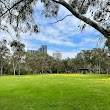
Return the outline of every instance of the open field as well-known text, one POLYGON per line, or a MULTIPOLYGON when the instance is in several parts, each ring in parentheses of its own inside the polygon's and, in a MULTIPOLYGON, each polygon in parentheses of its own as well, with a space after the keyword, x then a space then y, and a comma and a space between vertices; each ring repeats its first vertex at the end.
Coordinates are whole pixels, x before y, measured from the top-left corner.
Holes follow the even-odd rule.
POLYGON ((99 75, 89 74, 85 75, 81 74, 54 74, 50 75, 46 74, 48 75, 36 75, 16 76, 0 76, 0 110, 110 110, 110 75, 99 75))

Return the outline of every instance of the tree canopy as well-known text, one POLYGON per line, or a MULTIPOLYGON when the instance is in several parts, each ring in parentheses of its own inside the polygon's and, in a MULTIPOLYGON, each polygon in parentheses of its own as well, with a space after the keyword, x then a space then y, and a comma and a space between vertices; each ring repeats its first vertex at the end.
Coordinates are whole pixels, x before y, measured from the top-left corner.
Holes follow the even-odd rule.
POLYGON ((54 57, 50 56, 49 55, 44 53, 38 52, 31 54, 27 52, 23 51, 24 50, 24 46, 21 47, 20 45, 24 45, 20 42, 18 41, 13 40, 10 45, 5 45, 4 43, 4 47, 5 47, 0 54, 0 71, 1 75, 6 74, 22 75, 29 74, 42 74, 51 73, 49 74, 56 73, 77 73, 84 72, 80 70, 86 69, 91 73, 97 73, 101 74, 106 73, 110 73, 110 59, 108 56, 108 51, 103 49, 97 48, 95 48, 91 50, 83 50, 78 53, 75 58, 69 58, 61 60, 53 58, 54 57), (15 48, 11 50, 13 50, 13 55, 10 49, 13 48, 15 48), (12 47, 8 49, 7 47, 12 47), (18 49, 19 48, 21 49, 18 49))

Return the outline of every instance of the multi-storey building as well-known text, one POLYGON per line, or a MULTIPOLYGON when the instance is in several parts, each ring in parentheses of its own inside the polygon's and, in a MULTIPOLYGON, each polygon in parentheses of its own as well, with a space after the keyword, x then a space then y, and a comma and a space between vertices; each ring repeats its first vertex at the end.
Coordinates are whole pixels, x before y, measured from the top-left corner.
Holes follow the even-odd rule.
POLYGON ((28 53, 31 54, 31 55, 36 53, 38 51, 34 50, 27 50, 28 53))
POLYGON ((47 45, 42 45, 38 50, 38 52, 45 53, 47 53, 47 45))
POLYGON ((56 59, 62 60, 62 53, 58 52, 54 52, 56 53, 53 53, 53 57, 56 59))
POLYGON ((47 53, 47 45, 43 45, 37 50, 27 50, 27 52, 31 54, 31 55, 39 52, 40 53, 47 53))

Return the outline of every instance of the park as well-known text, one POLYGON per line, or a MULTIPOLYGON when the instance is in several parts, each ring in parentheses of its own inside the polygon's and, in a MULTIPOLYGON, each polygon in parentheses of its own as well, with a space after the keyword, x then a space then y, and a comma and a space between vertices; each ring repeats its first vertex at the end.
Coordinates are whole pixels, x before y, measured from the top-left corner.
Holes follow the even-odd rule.
POLYGON ((10 76, 1 76, 0 79, 0 108, 2 108, 2 110, 110 110, 110 75, 104 74, 45 74, 43 75, 34 75, 10 76))
POLYGON ((110 110, 110 0, 0 0, 0 110, 110 110))

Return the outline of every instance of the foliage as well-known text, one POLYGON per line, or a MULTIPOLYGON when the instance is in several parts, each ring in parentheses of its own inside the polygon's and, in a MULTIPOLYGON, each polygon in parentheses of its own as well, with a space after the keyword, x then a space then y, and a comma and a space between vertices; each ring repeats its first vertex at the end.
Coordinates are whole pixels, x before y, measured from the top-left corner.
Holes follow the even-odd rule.
POLYGON ((24 69, 21 69, 20 75, 27 75, 28 73, 28 71, 24 69))
POLYGON ((0 74, 2 75, 3 74, 3 70, 5 65, 5 62, 7 58, 8 53, 9 55, 9 50, 7 46, 7 42, 4 38, 0 43, 0 74))
POLYGON ((48 55, 48 54, 37 52, 33 54, 28 54, 30 53, 25 52, 25 45, 19 41, 15 40, 13 40, 9 45, 5 43, 5 45, 2 41, 3 44, 1 45, 0 62, 1 75, 4 74, 24 75, 27 74, 35 74, 58 73, 78 73, 80 68, 85 69, 89 69, 88 73, 89 72, 96 73, 110 73, 110 59, 108 55, 108 51, 110 50, 106 49, 95 48, 91 50, 82 50, 80 53, 79 52, 75 58, 69 58, 61 60, 57 59, 55 59, 51 56, 48 55), (10 46, 11 48, 11 52, 7 47, 10 46))
MULTIPOLYGON (((63 6, 71 12, 73 16, 77 17, 79 19, 84 22, 84 24, 81 28, 82 31, 86 26, 87 24, 91 26, 101 33, 106 39, 105 46, 109 47, 108 48, 109 51, 110 49, 110 0, 0 0, 0 21, 1 19, 0 26, 0 30, 4 32, 8 32, 10 35, 10 27, 11 29, 12 27, 16 34, 16 36, 20 36, 20 32, 22 32, 24 33, 28 31, 28 32, 33 33, 33 32, 38 33, 39 31, 39 27, 35 22, 33 18, 33 15, 36 5, 39 1, 43 4, 44 8, 43 7, 42 13, 47 17, 56 17, 58 14, 58 12, 61 4, 63 6), (88 13, 90 15, 87 17, 88 13)), ((70 15, 67 15, 65 18, 70 15)))
POLYGON ((78 53, 76 57, 71 59, 67 59, 61 60, 55 59, 47 55, 48 54, 37 53, 33 55, 28 56, 26 59, 27 68, 30 68, 30 72, 35 73, 61 73, 68 72, 66 73, 75 72, 79 72, 79 68, 87 68, 91 71, 89 72, 102 73, 109 73, 110 69, 109 67, 110 65, 110 60, 108 56, 108 52, 103 49, 95 48, 92 50, 83 50, 79 53, 78 53))
POLYGON ((58 13, 60 5, 62 5, 70 11, 74 16, 88 24, 96 29, 101 33, 108 39, 110 35, 110 28, 109 30, 110 24, 109 25, 110 17, 110 1, 108 0, 70 0, 32 0, 14 0, 8 1, 10 0, 4 0, 6 1, 1 0, 0 2, 1 6, 0 17, 1 20, 1 25, 0 29, 1 29, 4 31, 9 32, 9 24, 15 31, 17 36, 19 36, 19 33, 22 32, 27 32, 29 29, 31 33, 32 32, 38 33, 39 31, 38 27, 33 18, 33 15, 32 17, 35 8, 34 8, 38 2, 39 1, 44 4, 44 8, 42 12, 46 17, 50 17, 58 15, 58 13), (87 18, 86 15, 88 12, 91 13, 91 17, 87 18), (2 22, 6 22, 4 23, 2 23, 2 22))
POLYGON ((17 67, 19 71, 18 74, 20 74, 20 70, 23 62, 24 64, 24 61, 23 60, 25 56, 25 52, 24 49, 25 45, 19 41, 15 40, 13 40, 10 44, 11 50, 12 48, 11 62, 13 66, 13 69, 14 75, 18 73, 16 71, 17 67))

